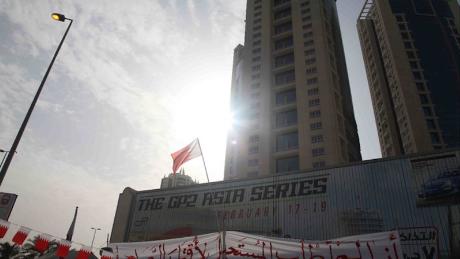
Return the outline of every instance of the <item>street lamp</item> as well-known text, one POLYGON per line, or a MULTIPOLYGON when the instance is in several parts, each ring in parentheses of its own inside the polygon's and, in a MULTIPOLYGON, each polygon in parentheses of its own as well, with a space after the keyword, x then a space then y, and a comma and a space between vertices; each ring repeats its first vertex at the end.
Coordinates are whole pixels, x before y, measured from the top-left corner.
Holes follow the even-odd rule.
POLYGON ((91 251, 92 251, 95 238, 96 234, 97 231, 100 230, 101 230, 101 228, 97 228, 91 227, 92 230, 94 230, 94 232, 91 244, 91 251))
MULTIPOLYGON (((1 149, 0 148, 0 153, 5 153, 3 157, 1 162, 0 163, 0 168, 1 168, 5 159, 7 155, 10 151, 5 150, 1 149)), ((17 153, 16 150, 15 153, 17 153)))
POLYGON ((54 13, 50 15, 54 20, 64 22, 67 20, 70 22, 59 44, 44 76, 36 93, 34 98, 24 119, 14 141, 10 149, 7 154, 4 164, 0 172, 0 185, 1 185, 6 174, 10 164, 16 151, 18 145, 20 141, 29 119, 32 113, 49 73, 52 67, 62 45, 72 24, 73 20, 65 17, 64 15, 58 13, 54 13))

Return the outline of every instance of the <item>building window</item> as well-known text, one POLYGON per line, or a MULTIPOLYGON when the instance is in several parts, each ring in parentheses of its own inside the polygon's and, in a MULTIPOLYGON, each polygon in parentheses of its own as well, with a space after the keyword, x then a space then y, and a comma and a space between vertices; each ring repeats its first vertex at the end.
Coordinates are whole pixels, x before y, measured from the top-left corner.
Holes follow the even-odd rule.
POLYGON ((311 85, 319 83, 318 82, 318 78, 316 77, 308 79, 307 80, 307 85, 311 85))
POLYGON ((315 64, 316 60, 316 58, 309 58, 311 59, 306 59, 305 62, 306 65, 310 65, 315 64))
POLYGON ((297 149, 298 147, 298 133, 296 132, 292 132, 290 133, 282 134, 277 136, 276 139, 276 151, 284 151, 288 150, 297 149))
POLYGON ((257 48, 253 50, 252 53, 255 54, 259 54, 261 52, 261 48, 257 48))
POLYGON ((249 138, 249 143, 258 143, 259 141, 259 136, 257 135, 251 135, 249 138))
POLYGON ((311 16, 309 15, 310 16, 306 16, 301 19, 303 20, 301 21, 306 22, 311 20, 311 16))
POLYGON ((323 142, 323 135, 313 135, 311 138, 311 143, 318 143, 323 142))
POLYGON ((294 109, 294 110, 279 112, 276 115, 276 127, 284 127, 294 125, 298 124, 297 123, 297 110, 294 109))
POLYGON ((302 16, 303 15, 308 13, 312 10, 309 8, 307 8, 301 11, 302 16))
POLYGON ((403 32, 402 34, 401 32, 401 36, 403 40, 405 40, 409 39, 409 34, 407 32, 403 32))
POLYGON ((430 107, 423 107, 423 111, 425 116, 429 117, 433 115, 430 107))
POLYGON ((321 116, 321 112, 318 110, 310 112, 310 118, 319 118, 321 116))
POLYGON ((325 161, 318 161, 313 163, 313 168, 317 169, 318 168, 324 168, 326 165, 325 161))
POLYGON ((274 6, 277 6, 290 2, 290 0, 275 0, 274 2, 274 6))
POLYGON ((288 90, 280 92, 276 94, 276 104, 277 106, 282 105, 293 103, 296 101, 296 90, 294 89, 290 89, 292 90, 288 90))
POLYGON ((315 43, 314 42, 313 40, 309 40, 304 42, 304 46, 307 47, 311 46, 315 43))
POLYGON ((417 71, 414 71, 412 72, 415 79, 417 80, 421 80, 422 78, 422 74, 421 73, 417 71))
POLYGON ((257 65, 252 67, 252 71, 260 71, 261 67, 261 65, 257 65))
POLYGON ((277 85, 281 85, 293 82, 295 81, 295 72, 294 70, 290 70, 288 71, 282 72, 275 75, 275 84, 277 85))
POLYGON ((435 144, 440 144, 440 140, 439 135, 435 132, 431 132, 430 134, 432 143, 435 144))
POLYGON ((312 27, 312 25, 313 24, 309 23, 302 26, 302 27, 304 30, 309 29, 313 28, 312 27))
POLYGON ((258 40, 253 42, 253 46, 259 46, 261 44, 261 40, 258 40))
POLYGON ((317 130, 322 128, 322 124, 321 122, 318 122, 310 124, 310 129, 313 130, 317 130))
POLYGON ((257 17, 261 15, 261 11, 254 13, 254 17, 257 17))
POLYGON ((405 44, 404 45, 406 49, 412 49, 412 43, 407 41, 403 43, 405 44))
POLYGON ((315 49, 311 49, 307 50, 303 53, 305 53, 305 56, 314 55, 315 53, 315 49))
POLYGON ((297 156, 293 156, 295 157, 291 157, 279 159, 276 160, 276 172, 279 173, 290 172, 299 170, 299 157, 297 156))
POLYGON ((416 86, 419 91, 425 91, 424 83, 420 82, 416 82, 416 86))
POLYGON ((432 119, 428 119, 427 121, 426 119, 428 129, 433 130, 437 129, 436 128, 436 125, 434 120, 432 119))
POLYGON ((259 152, 259 147, 257 146, 253 146, 249 147, 248 153, 251 154, 255 154, 259 152))
POLYGON ((415 55, 413 51, 407 51, 407 54, 408 58, 413 59, 415 59, 415 55))
POLYGON ((261 57, 259 56, 255 57, 251 60, 254 62, 257 62, 261 60, 261 57))
POLYGON ((283 18, 288 17, 291 15, 291 8, 289 7, 290 8, 283 9, 276 12, 275 11, 274 18, 275 21, 283 18))
POLYGON ((422 104, 428 104, 429 102, 427 95, 423 94, 420 95, 420 100, 422 104))
POLYGON ((260 83, 252 83, 251 86, 252 89, 255 89, 260 87, 260 83))
POLYGON ((320 94, 319 93, 319 89, 317 88, 312 88, 314 89, 309 89, 307 92, 308 96, 312 96, 320 94))
POLYGON ((293 45, 293 39, 290 35, 290 37, 284 38, 276 41, 275 44, 275 50, 277 50, 286 48, 294 46, 293 45))
POLYGON ((288 22, 275 26, 275 35, 278 34, 279 34, 293 30, 292 29, 292 24, 291 22, 288 22))
POLYGON ((250 159, 252 160, 248 160, 248 166, 257 166, 258 164, 258 159, 250 159))
POLYGON ((307 32, 303 34, 304 39, 305 38, 309 38, 313 36, 313 32, 311 31, 309 32, 307 32))
POLYGON ((315 67, 311 67, 306 69, 306 74, 308 75, 313 74, 317 72, 317 68, 315 67))
POLYGON ((256 75, 252 75, 252 80, 255 80, 260 78, 260 74, 254 74, 256 75))
POLYGON ((284 55, 276 57, 275 60, 275 67, 278 67, 286 65, 293 64, 294 62, 294 55, 293 53, 289 53, 284 55))
POLYGON ((321 156, 325 154, 325 152, 324 148, 316 148, 312 149, 312 156, 314 157, 321 156))
POLYGON ((320 104, 320 100, 318 97, 317 99, 309 100, 309 107, 313 107, 321 105, 320 104))
POLYGON ((252 172, 248 172, 247 175, 249 177, 254 177, 258 176, 258 171, 250 171, 252 172))

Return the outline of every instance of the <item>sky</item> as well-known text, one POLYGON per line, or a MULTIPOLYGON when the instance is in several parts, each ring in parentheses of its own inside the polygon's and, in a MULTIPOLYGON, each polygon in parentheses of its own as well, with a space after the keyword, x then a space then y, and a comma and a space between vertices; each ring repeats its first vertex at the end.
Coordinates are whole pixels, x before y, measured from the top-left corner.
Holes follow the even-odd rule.
MULTIPOLYGON (((10 222, 64 238, 73 216, 75 205, 80 207, 73 241, 89 245, 93 234, 90 227, 102 228, 96 235, 95 247, 103 247, 107 235, 111 230, 119 193, 127 186, 139 190, 159 188, 161 178, 171 172, 172 162, 170 154, 188 144, 195 138, 199 137, 211 182, 223 180, 226 136, 231 119, 229 108, 233 48, 244 41, 245 0, 139 0, 135 1, 107 0, 42 0, 0 0, 0 149, 9 149, 67 25, 50 19, 51 12, 59 12, 75 20, 51 72, 0 190, 19 194, 10 222)), ((381 158, 371 102, 356 27, 356 20, 364 0, 345 0, 337 3, 363 159, 381 158)), ((200 182, 207 182, 201 159, 195 159, 184 166, 186 173, 200 182)))

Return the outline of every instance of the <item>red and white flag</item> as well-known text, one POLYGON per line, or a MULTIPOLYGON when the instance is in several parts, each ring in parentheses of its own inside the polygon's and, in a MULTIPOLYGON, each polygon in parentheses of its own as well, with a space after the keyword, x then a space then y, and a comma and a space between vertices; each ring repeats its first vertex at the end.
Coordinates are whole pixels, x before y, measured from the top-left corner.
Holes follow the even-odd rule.
POLYGON ((202 155, 201 149, 200 147, 198 138, 185 147, 171 154, 173 161, 173 173, 175 174, 178 169, 179 169, 181 165, 190 160, 200 156, 202 155))
POLYGON ((1 220, 0 218, 0 238, 3 238, 6 234, 6 233, 8 230, 10 226, 10 223, 7 221, 1 220))
POLYGON ((24 227, 21 226, 14 236, 12 240, 15 244, 20 245, 22 245, 26 239, 31 230, 31 229, 24 227))
POLYGON ((64 257, 68 255, 71 246, 71 242, 67 240, 61 239, 58 244, 58 247, 55 254, 58 257, 64 257))
POLYGON ((88 259, 91 254, 91 248, 86 246, 82 246, 78 253, 76 257, 76 259, 88 259))
POLYGON ((49 235, 45 234, 40 234, 35 241, 35 249, 41 253, 42 253, 48 249, 49 245, 49 243, 52 239, 53 238, 49 235))

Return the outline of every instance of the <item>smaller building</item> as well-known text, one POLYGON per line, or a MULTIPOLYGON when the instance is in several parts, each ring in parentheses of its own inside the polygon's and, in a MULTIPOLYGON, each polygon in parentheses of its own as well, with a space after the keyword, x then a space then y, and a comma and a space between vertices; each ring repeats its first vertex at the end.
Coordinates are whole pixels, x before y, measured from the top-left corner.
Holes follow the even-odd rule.
POLYGON ((196 183, 190 176, 186 175, 184 170, 182 169, 176 174, 171 173, 166 178, 166 176, 162 179, 160 189, 164 189, 173 188, 181 186, 184 186, 196 184, 196 183))

